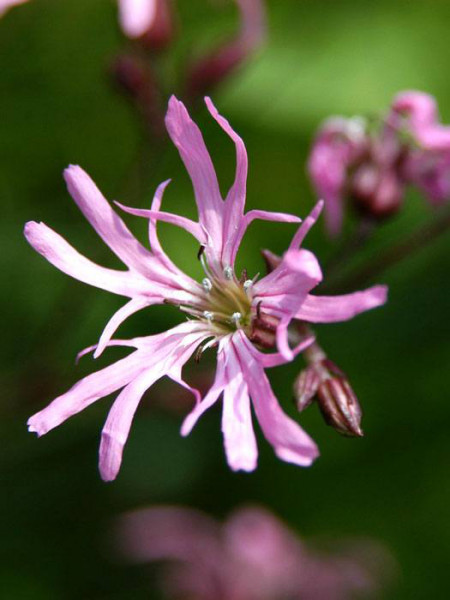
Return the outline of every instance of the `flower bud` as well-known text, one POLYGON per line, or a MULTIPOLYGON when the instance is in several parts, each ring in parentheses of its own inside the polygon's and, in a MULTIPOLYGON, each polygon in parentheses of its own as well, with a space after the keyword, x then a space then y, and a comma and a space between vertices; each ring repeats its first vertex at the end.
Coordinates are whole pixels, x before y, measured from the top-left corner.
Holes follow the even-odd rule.
POLYGON ((313 401, 320 385, 320 378, 319 374, 314 366, 310 366, 300 372, 294 383, 294 395, 298 411, 301 412, 307 408, 313 401))
POLYGON ((146 128, 155 136, 160 137, 164 134, 164 124, 160 98, 161 93, 159 84, 149 65, 133 54, 124 54, 117 57, 112 65, 111 74, 115 84, 122 93, 127 96, 129 100, 140 115, 146 128))
POLYGON ((351 184, 351 195, 358 209, 376 219, 380 219, 388 217, 397 212, 402 203, 403 197, 404 185, 395 170, 391 169, 384 169, 372 163, 365 163, 358 168, 353 176, 351 184))
POLYGON ((344 435, 363 437, 363 432, 360 426, 362 414, 361 408, 355 394, 346 378, 341 376, 328 378, 320 384, 317 393, 319 406, 326 422, 340 433, 344 435))
POLYGON ((266 35, 265 18, 265 12, 262 0, 235 0, 239 11, 240 21, 238 30, 232 38, 224 42, 196 61, 188 71, 186 84, 188 95, 192 100, 202 96, 222 82, 230 75, 253 53, 262 45, 266 35))
POLYGON ((258 307, 257 312, 251 323, 250 340, 263 348, 272 349, 276 344, 276 330, 280 320, 277 317, 263 313, 258 307))
POLYGON ((170 0, 155 0, 155 11, 152 24, 141 39, 144 46, 149 49, 155 51, 160 51, 165 49, 170 46, 174 38, 176 27, 170 0))
POLYGON ((304 353, 305 358, 309 364, 299 375, 294 384, 294 392, 297 408, 300 412, 307 408, 316 399, 322 414, 327 424, 331 426, 343 435, 362 437, 363 433, 360 426, 362 413, 358 400, 348 381, 347 377, 333 362, 328 359, 320 346, 315 341, 304 353))

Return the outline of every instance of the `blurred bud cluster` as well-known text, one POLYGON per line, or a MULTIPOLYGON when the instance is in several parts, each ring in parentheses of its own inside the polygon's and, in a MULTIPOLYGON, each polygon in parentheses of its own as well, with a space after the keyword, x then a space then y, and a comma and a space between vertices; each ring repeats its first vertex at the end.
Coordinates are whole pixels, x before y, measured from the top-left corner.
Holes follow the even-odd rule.
MULTIPOLYGON (((265 13, 262 0, 235 0, 238 13, 238 22, 235 33, 228 39, 220 40, 205 53, 194 59, 185 58, 177 76, 172 69, 160 69, 160 62, 175 51, 177 39, 182 31, 182 24, 177 12, 176 2, 169 0, 119 0, 119 13, 121 28, 130 41, 129 45, 114 61, 112 68, 113 78, 118 87, 130 100, 141 116, 145 127, 152 136, 163 136, 164 130, 163 122, 165 105, 170 94, 175 92, 186 100, 187 105, 194 104, 224 81, 261 45, 265 38, 265 13)), ((224 4, 231 4, 231 0, 227 0, 224 4)))
POLYGON ((434 207, 450 200, 450 127, 440 124, 435 98, 425 93, 414 90, 398 93, 385 115, 369 118, 355 116, 350 118, 338 117, 329 118, 319 129, 309 159, 308 168, 316 193, 325 200, 327 227, 330 234, 336 237, 341 231, 346 207, 350 206, 367 220, 374 221, 385 220, 401 208, 407 186, 416 186, 434 207))
POLYGON ((125 562, 143 564, 159 561, 165 564, 161 586, 167 599, 174 600, 280 600, 346 600, 353 598, 372 598, 390 579, 394 567, 392 559, 384 547, 372 541, 340 541, 332 544, 332 551, 319 551, 307 545, 270 512, 260 507, 239 508, 222 524, 197 510, 166 506, 139 510, 124 516, 119 520, 116 532, 116 546, 120 557, 125 562))

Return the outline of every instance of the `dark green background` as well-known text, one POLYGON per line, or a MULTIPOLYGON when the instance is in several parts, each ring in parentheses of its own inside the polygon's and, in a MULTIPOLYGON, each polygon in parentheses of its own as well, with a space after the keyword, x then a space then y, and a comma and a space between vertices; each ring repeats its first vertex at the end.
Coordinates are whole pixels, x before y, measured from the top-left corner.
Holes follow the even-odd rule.
MULTIPOLYGON (((76 351, 96 341, 106 321, 123 300, 65 277, 31 250, 22 237, 23 223, 30 219, 45 221, 91 258, 110 266, 119 265, 96 237, 67 194, 60 173, 69 162, 82 165, 109 198, 147 208, 156 184, 168 177, 174 178, 165 198, 166 209, 193 215, 193 198, 189 181, 174 149, 147 149, 148 163, 143 174, 135 167, 140 143, 138 123, 126 101, 111 87, 107 74, 111 59, 127 45, 117 26, 113 0, 34 0, 14 9, 0 21, 0 161, 2 314, 0 433, 0 597, 5 598, 61 599, 148 598, 150 587, 143 570, 115 565, 107 533, 116 514, 151 503, 187 503, 222 517, 242 502, 263 502, 306 537, 373 537, 388 545, 401 567, 397 586, 381 597, 398 599, 447 598, 450 533, 449 420, 449 235, 445 236, 381 277, 390 287, 390 304, 347 323, 320 327, 318 333, 331 358, 348 372, 364 408, 364 440, 343 439, 324 424, 313 407, 300 420, 321 447, 321 457, 312 468, 303 470, 277 461, 266 441, 260 440, 260 466, 254 475, 234 474, 224 465, 218 408, 208 413, 188 440, 178 435, 182 412, 164 410, 180 392, 172 383, 158 383, 139 408, 116 483, 102 484, 96 468, 98 437, 111 400, 105 399, 40 440, 26 432, 25 420, 85 374, 121 354, 112 350, 95 364, 88 356, 75 368, 76 351)), ((273 0, 268 3, 270 32, 266 48, 212 97, 245 140, 250 160, 248 207, 305 214, 315 201, 305 174, 305 161, 315 128, 326 115, 381 111, 399 89, 418 88, 437 96, 444 121, 450 122, 450 3, 443 0, 378 1, 360 0, 273 0)), ((169 92, 171 77, 181 70, 187 55, 203 50, 224 32, 233 32, 235 14, 230 6, 217 10, 205 0, 178 1, 182 36, 170 57, 162 63, 169 92)), ((262 245, 282 253, 291 227, 262 224, 251 227, 238 262, 252 273, 263 268, 258 253, 262 245)), ((433 215, 419 194, 410 193, 401 216, 377 233, 367 257, 433 215)), ((231 181, 235 155, 232 146, 203 108, 196 114, 214 158, 223 190, 231 181)), ((130 319, 119 332, 121 337, 150 334, 180 321, 176 310, 165 307, 146 310, 130 319)), ((172 258, 197 277, 196 245, 174 228, 161 226, 162 238, 172 258)), ((283 407, 292 412, 291 383, 300 366, 300 360, 269 374, 283 407)), ((319 224, 306 243, 325 262, 334 250, 319 224)), ((190 372, 194 378, 207 372, 208 359, 190 372)), ((146 224, 129 218, 143 236, 146 224)))

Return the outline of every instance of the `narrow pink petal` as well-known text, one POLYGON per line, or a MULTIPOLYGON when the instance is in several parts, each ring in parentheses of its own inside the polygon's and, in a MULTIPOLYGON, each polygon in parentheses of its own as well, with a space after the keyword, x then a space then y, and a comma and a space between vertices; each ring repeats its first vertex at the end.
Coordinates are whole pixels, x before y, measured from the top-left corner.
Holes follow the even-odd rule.
POLYGON ((160 334, 128 340, 119 340, 111 341, 108 345, 121 345, 138 347, 137 351, 109 366, 84 378, 77 383, 67 392, 53 401, 50 405, 30 418, 28 422, 30 431, 43 435, 70 417, 76 414, 97 400, 127 385, 143 372, 150 370, 161 362, 167 372, 171 370, 177 362, 182 363, 185 357, 190 356, 198 343, 209 337, 209 333, 200 322, 189 321, 160 334), (172 362, 167 362, 169 355, 172 362))
MULTIPOLYGON (((264 353, 256 349, 248 339, 244 337, 243 342, 249 351, 264 368, 279 366, 287 362, 286 357, 281 352, 269 353, 264 353)), ((289 350, 292 352, 293 358, 302 352, 315 341, 315 335, 310 335, 298 343, 294 348, 289 350)))
POLYGON ((171 370, 167 372, 167 376, 173 381, 183 387, 188 391, 193 394, 195 399, 196 403, 200 403, 201 399, 201 395, 199 391, 191 386, 185 381, 182 378, 182 365, 175 365, 171 370))
POLYGON ((337 296, 318 296, 308 295, 296 315, 296 318, 306 321, 317 323, 328 323, 348 320, 361 313, 382 305, 386 302, 388 289, 385 285, 377 285, 366 290, 349 294, 337 296))
POLYGON ((291 320, 297 313, 310 290, 318 284, 322 278, 321 270, 316 258, 312 253, 306 250, 289 249, 285 254, 279 266, 253 286, 253 303, 256 307, 260 302, 260 309, 281 318, 276 333, 278 350, 286 360, 292 360, 295 356, 288 343, 288 327, 291 320))
POLYGON ((259 220, 279 222, 290 223, 298 223, 302 221, 299 217, 285 213, 264 211, 262 210, 251 210, 246 213, 239 224, 236 233, 228 236, 224 243, 224 256, 229 257, 228 263, 231 265, 234 263, 240 244, 247 229, 254 220, 259 220))
POLYGON ((233 247, 231 240, 239 230, 244 213, 245 202, 246 198, 246 186, 248 167, 248 159, 246 149, 242 139, 232 128, 227 120, 219 114, 211 99, 207 97, 205 102, 210 113, 217 122, 233 141, 235 145, 236 153, 236 169, 235 180, 228 193, 225 202, 223 226, 223 238, 225 242, 222 257, 223 264, 233 264, 234 258, 226 250, 233 247))
POLYGON ((223 398, 222 427, 227 462, 233 471, 242 470, 249 472, 254 470, 257 465, 258 450, 252 422, 248 390, 239 362, 231 347, 228 353, 228 360, 226 368, 227 385, 225 386, 223 398))
POLYGON ((129 383, 145 369, 145 355, 141 352, 137 351, 107 367, 82 379, 72 387, 69 391, 55 399, 51 404, 41 411, 32 416, 28 421, 29 432, 36 432, 40 437, 72 416, 83 410, 96 401, 123 387, 129 383))
MULTIPOLYGON (((157 234, 157 225, 158 217, 149 217, 149 241, 153 252, 158 258, 162 265, 173 274, 173 282, 172 287, 182 287, 192 294, 190 299, 183 300, 179 291, 176 295, 180 301, 196 304, 195 296, 200 291, 198 283, 194 281, 178 268, 164 251, 159 241, 157 234)), ((170 181, 169 179, 158 186, 153 199, 151 207, 151 211, 159 214, 162 201, 163 194, 170 181)), ((199 229, 190 231, 196 236, 201 236, 201 243, 206 243, 206 237, 200 227, 196 223, 192 224, 199 229)), ((167 295, 168 299, 173 298, 175 294, 171 293, 167 295)))
MULTIPOLYGON (((181 272, 167 255, 164 251, 160 243, 157 233, 157 218, 149 218, 149 223, 148 230, 150 246, 152 251, 169 270, 176 274, 180 274, 181 272)), ((171 180, 170 179, 161 183, 157 188, 151 204, 151 210, 159 213, 162 202, 164 192, 171 180)))
POLYGON ((170 213, 145 209, 139 209, 126 206, 118 202, 115 202, 123 211, 136 216, 147 218, 153 220, 158 220, 172 224, 182 228, 189 232, 192 235, 203 245, 206 241, 205 235, 199 224, 185 217, 170 213))
POLYGON ((191 119, 183 103, 172 96, 169 101, 169 107, 166 117, 166 127, 171 138, 178 150, 192 181, 199 215, 199 221, 214 241, 216 252, 221 249, 222 241, 222 219, 224 206, 212 160, 205 145, 202 134, 197 126, 191 119))
POLYGON ((228 358, 228 354, 225 350, 229 341, 230 335, 221 340, 217 354, 217 365, 214 383, 213 384, 206 395, 201 402, 197 404, 189 414, 184 419, 181 429, 181 436, 188 436, 202 414, 214 405, 223 391, 227 383, 226 370, 226 365, 228 358))
POLYGON ((272 390, 269 382, 262 367, 247 349, 243 341, 244 333, 234 337, 233 342, 239 357, 240 364, 249 390, 257 418, 265 437, 273 447, 276 454, 280 459, 302 466, 309 466, 318 455, 318 450, 316 445, 297 423, 290 418, 282 411, 272 390))
POLYGON ((119 19, 123 31, 129 38, 137 38, 147 33, 152 26, 156 11, 156 0, 119 0, 119 19))
MULTIPOLYGON (((111 340, 107 343, 107 347, 117 346, 122 347, 128 347, 139 348, 139 338, 128 340, 121 340, 119 339, 111 340)), ((78 364, 79 360, 86 355, 96 350, 99 344, 94 344, 87 347, 78 352, 76 356, 75 363, 78 364)))
POLYGON ((102 267, 92 262, 80 254, 58 234, 43 223, 29 222, 25 225, 24 234, 27 240, 33 248, 53 265, 65 273, 85 283, 117 294, 131 297, 140 294, 147 294, 151 298, 149 282, 137 274, 126 271, 118 271, 102 267))
POLYGON ((18 5, 23 4, 29 0, 0 0, 0 18, 8 9, 18 5))
POLYGON ((324 204, 324 200, 319 200, 312 210, 310 214, 305 219, 294 236, 292 240, 290 245, 290 249, 299 249, 309 231, 316 222, 322 211, 324 204))
POLYGON ((98 358, 103 352, 108 345, 112 337, 118 328, 128 317, 142 309, 154 303, 143 297, 137 297, 132 299, 125 305, 118 310, 111 318, 107 324, 100 338, 96 349, 94 353, 94 358, 98 358))
POLYGON ((115 479, 119 471, 122 460, 123 448, 126 442, 134 415, 141 399, 146 390, 159 378, 162 376, 161 370, 153 368, 152 370, 147 370, 125 387, 114 402, 102 432, 99 453, 99 468, 101 476, 104 481, 111 481, 115 479))
MULTIPOLYGON (((102 479, 109 482, 116 477, 121 465, 123 449, 126 442, 134 415, 144 392, 156 381, 165 375, 169 375, 175 380, 181 379, 181 368, 190 357, 198 344, 204 336, 201 332, 188 336, 174 329, 155 337, 151 354, 147 352, 147 364, 144 372, 124 389, 114 402, 102 431, 99 455, 99 466, 102 479)), ((185 383, 185 387, 191 388, 185 383)))
POLYGON ((298 302, 300 306, 307 293, 321 281, 322 277, 320 266, 314 254, 307 250, 297 250, 291 249, 285 253, 279 266, 253 285, 254 304, 262 300, 264 307, 270 306, 279 309, 278 313, 283 314, 285 309, 298 302))
POLYGON ((69 166, 64 173, 69 192, 87 219, 98 234, 116 255, 121 259, 124 264, 145 276, 152 276, 155 259, 151 253, 136 239, 119 216, 113 211, 110 205, 90 177, 79 166, 69 166))
POLYGON ((245 145, 242 139, 233 129, 225 118, 219 114, 211 99, 207 96, 204 101, 210 113, 225 132, 232 139, 235 144, 236 154, 236 169, 235 180, 228 193, 226 199, 226 203, 231 205, 230 209, 234 214, 242 216, 244 210, 246 195, 246 185, 248 169, 248 159, 245 145))

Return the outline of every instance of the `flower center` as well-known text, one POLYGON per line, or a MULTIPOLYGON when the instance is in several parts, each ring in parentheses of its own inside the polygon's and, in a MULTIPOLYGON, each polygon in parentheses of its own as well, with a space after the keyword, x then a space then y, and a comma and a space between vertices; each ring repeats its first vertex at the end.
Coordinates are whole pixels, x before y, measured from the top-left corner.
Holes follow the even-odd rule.
POLYGON ((201 283, 203 289, 198 303, 193 306, 179 306, 180 310, 207 324, 215 338, 232 333, 239 329, 249 332, 251 328, 252 318, 252 288, 256 277, 252 280, 247 278, 245 270, 239 280, 236 277, 231 266, 224 267, 222 272, 214 273, 210 270, 204 257, 200 253, 200 259, 206 275, 201 283))
POLYGON ((203 294, 200 306, 194 307, 184 307, 185 312, 199 319, 207 322, 215 335, 225 335, 240 329, 248 330, 251 324, 252 280, 237 280, 231 267, 225 267, 221 276, 209 274, 202 280, 203 294))

